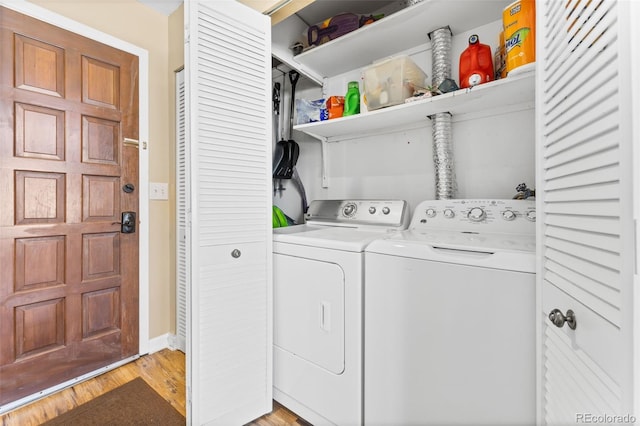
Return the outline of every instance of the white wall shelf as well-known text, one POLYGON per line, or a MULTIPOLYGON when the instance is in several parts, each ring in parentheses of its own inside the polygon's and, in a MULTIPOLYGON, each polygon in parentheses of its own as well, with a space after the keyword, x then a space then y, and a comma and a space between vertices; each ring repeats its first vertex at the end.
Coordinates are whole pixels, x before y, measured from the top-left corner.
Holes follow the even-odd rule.
POLYGON ((313 48, 293 57, 294 61, 324 77, 331 77, 369 64, 378 59, 387 57, 402 51, 429 42, 428 34, 432 31, 448 25, 455 35, 501 18, 503 9, 510 4, 511 0, 485 0, 480 3, 476 0, 425 0, 329 42, 313 48))
POLYGON ((392 129, 399 130, 412 127, 426 120, 428 116, 442 112, 449 112, 455 115, 481 113, 493 110, 499 110, 503 111, 512 107, 527 105, 533 108, 535 93, 535 83, 534 72, 529 72, 476 86, 470 89, 465 89, 425 99, 346 117, 294 126, 294 130, 300 131, 321 140, 332 142, 356 136, 362 136, 392 129))

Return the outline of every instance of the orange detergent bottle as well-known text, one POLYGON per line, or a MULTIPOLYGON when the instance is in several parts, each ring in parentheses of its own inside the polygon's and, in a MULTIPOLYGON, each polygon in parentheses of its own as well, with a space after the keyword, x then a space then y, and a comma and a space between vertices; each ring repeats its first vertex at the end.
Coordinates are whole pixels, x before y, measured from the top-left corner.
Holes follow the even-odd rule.
POLYGON ((478 36, 474 34, 469 37, 469 45, 462 53, 460 57, 459 68, 460 88, 467 88, 480 84, 494 80, 494 71, 490 46, 480 43, 478 36))

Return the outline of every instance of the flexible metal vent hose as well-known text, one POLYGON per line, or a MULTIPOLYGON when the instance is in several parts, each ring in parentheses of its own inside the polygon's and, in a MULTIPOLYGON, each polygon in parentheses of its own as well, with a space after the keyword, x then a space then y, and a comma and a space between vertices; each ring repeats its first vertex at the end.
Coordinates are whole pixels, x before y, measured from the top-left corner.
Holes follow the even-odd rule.
POLYGON ((431 39, 432 65, 432 85, 437 88, 445 78, 451 78, 451 53, 452 37, 450 27, 444 27, 433 31, 429 35, 431 39))
POLYGON ((451 113, 439 113, 432 116, 433 153, 434 157, 435 178, 436 190, 436 199, 449 199, 454 198, 457 189, 453 159, 451 113))
MULTIPOLYGON (((435 199, 453 199, 457 190, 453 158, 451 114, 447 112, 432 115, 433 154, 434 158, 436 191, 435 199)), ((451 31, 449 27, 444 27, 430 32, 432 56, 432 85, 437 88, 444 80, 451 77, 451 31)))

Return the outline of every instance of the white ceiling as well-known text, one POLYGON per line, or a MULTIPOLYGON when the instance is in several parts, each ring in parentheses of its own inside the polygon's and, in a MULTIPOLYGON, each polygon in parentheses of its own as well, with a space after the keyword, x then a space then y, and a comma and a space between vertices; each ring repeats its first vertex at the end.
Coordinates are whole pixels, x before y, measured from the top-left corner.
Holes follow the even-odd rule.
MULTIPOLYGON (((296 14, 310 26, 339 13, 348 12, 359 14, 368 14, 398 0, 369 0, 365 1, 361 0, 317 0, 296 14)), ((167 16, 174 12, 183 2, 183 0, 136 0, 167 16)))
POLYGON ((338 0, 317 0, 296 13, 307 25, 313 25, 338 14, 347 12, 351 13, 367 15, 372 13, 398 0, 338 0))

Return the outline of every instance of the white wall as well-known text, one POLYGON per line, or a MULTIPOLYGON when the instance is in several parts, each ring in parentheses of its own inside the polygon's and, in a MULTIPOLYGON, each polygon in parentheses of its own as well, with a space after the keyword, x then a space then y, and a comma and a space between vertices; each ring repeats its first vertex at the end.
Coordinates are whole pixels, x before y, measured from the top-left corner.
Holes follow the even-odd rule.
MULTIPOLYGON (((299 173, 304 182, 309 201, 317 199, 375 198, 407 199, 413 209, 420 201, 435 198, 435 182, 430 119, 425 118, 424 125, 404 131, 329 143, 327 153, 328 188, 323 188, 321 177, 322 163, 320 142, 300 132, 294 131, 293 138, 300 144, 299 173)), ((534 187, 534 111, 532 107, 517 111, 505 110, 501 115, 484 116, 453 116, 453 150, 458 189, 457 198, 511 198, 516 192, 514 187, 525 181, 530 187, 534 187)), ((501 20, 456 36, 452 43, 452 76, 458 81, 458 57, 466 47, 469 34, 478 34, 481 41, 495 48, 501 20)), ((286 188, 281 197, 276 194, 273 201, 290 216, 302 219, 298 192, 290 182, 283 182, 286 188)), ((361 70, 354 70, 327 80, 324 87, 324 96, 345 95, 348 81, 360 80, 361 70)), ((431 78, 431 55, 429 42, 424 45, 406 52, 431 78)), ((320 88, 308 80, 301 78, 296 91, 296 97, 312 100, 323 97, 320 88)), ((287 77, 283 116, 288 117, 290 86, 287 77)))

